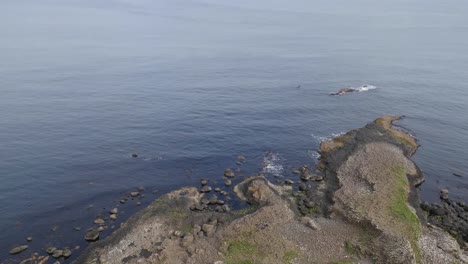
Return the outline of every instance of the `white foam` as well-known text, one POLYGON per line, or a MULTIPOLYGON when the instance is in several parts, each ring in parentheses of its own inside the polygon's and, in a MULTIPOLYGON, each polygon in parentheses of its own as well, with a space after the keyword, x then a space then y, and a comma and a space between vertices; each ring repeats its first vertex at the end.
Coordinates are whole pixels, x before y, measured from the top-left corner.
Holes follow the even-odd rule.
POLYGON ((363 92, 375 89, 378 87, 371 85, 363 85, 359 87, 353 87, 351 88, 359 92, 363 92))
POLYGON ((336 133, 332 133, 331 135, 327 136, 319 136, 312 134, 311 135, 317 142, 318 143, 322 143, 322 142, 330 140, 336 137, 338 137, 345 134, 345 132, 340 132, 336 133))
POLYGON ((263 173, 267 174, 271 174, 278 177, 282 176, 284 169, 283 165, 281 163, 281 158, 278 153, 269 152, 266 156, 265 155, 264 160, 263 160, 266 165, 263 169, 263 173))
POLYGON ((314 150, 308 150, 307 152, 309 157, 314 160, 316 161, 320 160, 320 156, 321 156, 318 151, 314 150))

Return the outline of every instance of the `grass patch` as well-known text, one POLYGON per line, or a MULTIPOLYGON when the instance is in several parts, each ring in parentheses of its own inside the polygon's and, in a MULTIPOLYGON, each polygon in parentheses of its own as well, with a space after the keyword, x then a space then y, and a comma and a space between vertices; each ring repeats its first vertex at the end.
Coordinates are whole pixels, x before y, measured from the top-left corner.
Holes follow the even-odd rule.
POLYGON ((286 252, 283 256, 283 262, 286 264, 291 264, 292 262, 295 258, 299 257, 299 253, 295 251, 290 251, 286 252))
POLYGON ((227 264, 254 264, 253 260, 250 259, 254 258, 258 253, 258 250, 255 245, 246 240, 237 240, 229 243, 227 250, 227 264))
POLYGON ((400 223, 401 229, 400 228, 401 235, 405 236, 410 242, 414 252, 416 256, 417 263, 421 263, 422 259, 421 252, 420 253, 418 242, 421 231, 420 228, 420 224, 419 220, 417 216, 409 207, 407 203, 408 196, 409 184, 407 177, 405 168, 400 166, 393 169, 393 173, 395 174, 396 178, 394 195, 392 196, 390 205, 389 206, 390 214, 394 219, 400 223))
POLYGON ((351 255, 355 256, 359 256, 360 255, 360 251, 359 248, 348 241, 345 241, 344 245, 345 251, 346 252, 351 255))
POLYGON ((168 212, 169 215, 179 218, 184 218, 188 217, 189 213, 185 211, 179 210, 172 210, 168 212))

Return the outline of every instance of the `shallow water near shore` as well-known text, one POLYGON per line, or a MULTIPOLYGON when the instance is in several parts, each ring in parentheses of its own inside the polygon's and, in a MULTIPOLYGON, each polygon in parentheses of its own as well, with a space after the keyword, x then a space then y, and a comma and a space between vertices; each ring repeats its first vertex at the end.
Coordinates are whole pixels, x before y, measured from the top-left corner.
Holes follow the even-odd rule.
POLYGON ((225 168, 240 168, 239 174, 251 175, 264 171, 270 179, 297 178, 290 169, 304 164, 315 165, 320 140, 364 125, 382 115, 406 115, 398 124, 417 137, 421 146, 413 159, 426 175, 426 181, 421 188, 422 200, 437 201, 439 189, 449 187, 451 199, 468 201, 468 74, 468 21, 466 1, 396 1, 387 2, 357 1, 321 2, 291 1, 286 6, 276 1, 137 1, 7 1, 0 3, 0 77, 0 263, 12 263, 50 245, 73 248, 86 246, 84 231, 93 224, 95 217, 118 205, 121 212, 115 226, 165 192, 188 185, 198 185, 201 178, 210 179, 213 187, 223 186, 222 176, 225 168), (17 258, 8 255, 9 248, 25 243, 26 236, 34 236, 29 249, 17 258), (372 85, 377 89, 339 96, 328 96, 342 88, 372 85), (145 196, 120 205, 119 199, 141 186, 145 187, 145 196), (244 155, 247 161, 240 167, 235 164, 239 155, 244 155), (131 153, 138 153, 140 157, 132 158, 131 153))

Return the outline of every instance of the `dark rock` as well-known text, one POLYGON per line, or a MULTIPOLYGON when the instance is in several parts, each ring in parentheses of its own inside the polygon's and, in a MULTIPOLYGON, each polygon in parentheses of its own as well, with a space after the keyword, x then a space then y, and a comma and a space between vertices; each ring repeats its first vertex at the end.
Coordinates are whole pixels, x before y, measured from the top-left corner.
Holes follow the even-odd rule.
POLYGON ((349 93, 355 92, 358 90, 351 88, 342 88, 344 89, 340 89, 338 92, 334 93, 330 93, 330 95, 343 95, 349 93))
POLYGON ((305 184, 301 182, 300 184, 299 182, 298 189, 301 191, 305 191, 307 188, 306 184, 305 184))
POLYGON ((203 193, 207 193, 211 191, 213 189, 211 187, 204 185, 206 186, 204 186, 199 190, 203 193))
POLYGON ((231 169, 227 168, 224 173, 224 176, 227 177, 234 177, 235 175, 233 171, 231 169))
POLYGON ((91 241, 95 241, 99 238, 99 234, 100 234, 98 230, 94 229, 87 231, 84 238, 86 239, 84 240, 91 241))
POLYGON ((46 250, 46 252, 49 254, 51 254, 58 248, 54 247, 48 247, 46 250))
POLYGON ((285 184, 290 185, 294 184, 294 181, 290 180, 291 179, 286 179, 284 182, 285 184))
POLYGON ((9 253, 9 254, 13 255, 18 254, 26 250, 27 248, 28 250, 28 246, 26 245, 23 245, 16 247, 10 250, 9 253))
POLYGON ((138 155, 137 153, 132 153, 132 155, 131 156, 135 158, 139 156, 138 155))
POLYGON ((459 173, 453 173, 454 176, 459 177, 463 177, 463 175, 459 173))
POLYGON ((200 182, 201 186, 202 184, 203 186, 208 184, 208 180, 206 179, 201 179, 200 182))

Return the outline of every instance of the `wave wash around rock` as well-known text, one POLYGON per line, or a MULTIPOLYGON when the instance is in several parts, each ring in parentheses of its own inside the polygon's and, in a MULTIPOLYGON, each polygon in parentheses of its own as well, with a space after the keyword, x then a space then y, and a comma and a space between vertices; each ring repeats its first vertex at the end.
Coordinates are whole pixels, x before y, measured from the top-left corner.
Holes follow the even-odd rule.
POLYGON ((75 263, 201 263, 232 264, 265 263, 421 263, 439 264, 468 262, 466 253, 453 238, 444 231, 431 225, 427 228, 425 216, 419 209, 419 200, 416 188, 423 180, 421 172, 409 158, 414 154, 418 146, 415 139, 407 134, 392 127, 392 122, 400 117, 382 117, 360 129, 354 130, 321 144, 321 161, 318 167, 325 179, 317 184, 309 184, 298 192, 291 186, 275 186, 262 175, 250 177, 233 188, 239 199, 247 201, 251 206, 241 210, 221 213, 209 210, 202 211, 192 210, 209 194, 201 193, 194 187, 187 187, 165 195, 131 218, 108 238, 91 244, 83 255, 75 263), (298 206, 303 206, 302 196, 313 199, 313 206, 308 206, 309 211, 297 210, 298 206))

